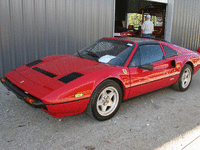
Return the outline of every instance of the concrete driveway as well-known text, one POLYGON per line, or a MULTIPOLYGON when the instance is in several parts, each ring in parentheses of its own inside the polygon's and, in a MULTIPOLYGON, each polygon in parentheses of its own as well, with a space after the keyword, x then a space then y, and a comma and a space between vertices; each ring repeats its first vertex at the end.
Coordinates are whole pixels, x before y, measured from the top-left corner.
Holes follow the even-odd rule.
MULTIPOLYGON (((169 87, 137 97, 123 103, 122 104, 117 114, 110 120, 102 122, 97 121, 84 114, 83 114, 61 118, 55 118, 42 111, 43 110, 33 108, 18 98, 10 92, 0 83, 0 141, 1 149, 42 149, 64 149, 97 150, 106 149, 104 150, 119 149, 147 150, 156 149, 178 149, 173 147, 173 141, 179 139, 183 139, 186 133, 200 127, 200 93, 199 89, 200 83, 200 70, 193 78, 192 84, 186 92, 178 92, 169 87), (167 147, 167 145, 172 144, 172 147, 167 147)), ((189 140, 183 140, 177 144, 179 144, 179 149, 184 149, 193 142, 197 140, 199 135, 197 134, 195 137, 189 140)))

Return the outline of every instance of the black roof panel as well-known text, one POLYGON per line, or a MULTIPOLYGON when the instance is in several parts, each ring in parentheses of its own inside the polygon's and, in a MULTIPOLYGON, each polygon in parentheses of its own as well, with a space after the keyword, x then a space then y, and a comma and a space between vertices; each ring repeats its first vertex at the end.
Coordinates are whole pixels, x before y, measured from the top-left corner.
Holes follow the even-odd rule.
POLYGON ((153 39, 144 38, 130 37, 119 37, 119 39, 123 39, 133 41, 139 44, 140 45, 153 44, 159 44, 159 42, 153 39))

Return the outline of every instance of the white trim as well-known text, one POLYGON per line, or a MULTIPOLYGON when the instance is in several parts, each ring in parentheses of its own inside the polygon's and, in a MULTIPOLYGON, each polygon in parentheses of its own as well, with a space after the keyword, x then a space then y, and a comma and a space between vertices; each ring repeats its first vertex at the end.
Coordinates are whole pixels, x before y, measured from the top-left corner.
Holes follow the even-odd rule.
POLYGON ((114 1, 114 5, 113 16, 114 16, 113 19, 113 33, 112 37, 116 36, 114 35, 115 33, 114 34, 115 26, 115 13, 116 9, 115 11, 116 0, 112 0, 114 1))
POLYGON ((165 4, 169 3, 167 2, 171 0, 149 0, 149 1, 162 3, 167 3, 165 4))
POLYGON ((171 42, 172 27, 173 19, 174 5, 174 0, 168 0, 168 3, 166 9, 166 17, 165 28, 165 32, 164 36, 165 40, 171 42))

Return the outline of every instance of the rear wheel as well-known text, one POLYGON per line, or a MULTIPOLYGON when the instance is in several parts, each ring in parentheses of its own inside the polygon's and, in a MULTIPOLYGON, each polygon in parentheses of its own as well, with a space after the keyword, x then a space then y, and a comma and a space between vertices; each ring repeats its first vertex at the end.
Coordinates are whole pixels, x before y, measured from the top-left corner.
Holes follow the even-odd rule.
POLYGON ((94 91, 92 95, 89 103, 86 110, 87 114, 91 116, 100 121, 103 121, 111 118, 115 115, 119 108, 122 100, 122 92, 121 88, 117 83, 112 80, 109 79, 102 82, 94 91))
POLYGON ((175 84, 173 86, 176 90, 181 91, 186 91, 189 87, 191 83, 192 79, 192 72, 193 72, 192 68, 189 64, 185 64, 180 74, 179 78, 175 84))

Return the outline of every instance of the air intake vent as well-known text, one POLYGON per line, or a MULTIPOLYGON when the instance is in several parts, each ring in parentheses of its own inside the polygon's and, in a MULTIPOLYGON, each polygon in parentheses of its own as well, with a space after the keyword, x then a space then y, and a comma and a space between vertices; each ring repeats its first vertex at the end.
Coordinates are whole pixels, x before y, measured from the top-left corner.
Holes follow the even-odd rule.
POLYGON ((67 75, 59 79, 58 80, 65 83, 69 83, 69 82, 74 80, 84 75, 76 72, 74 72, 72 73, 67 75))
POLYGON ((41 69, 37 67, 36 67, 32 68, 32 69, 39 72, 52 78, 56 77, 57 75, 51 73, 41 69))
POLYGON ((34 61, 30 63, 26 64, 26 66, 31 67, 42 62, 43 62, 43 61, 39 59, 39 60, 34 61))

